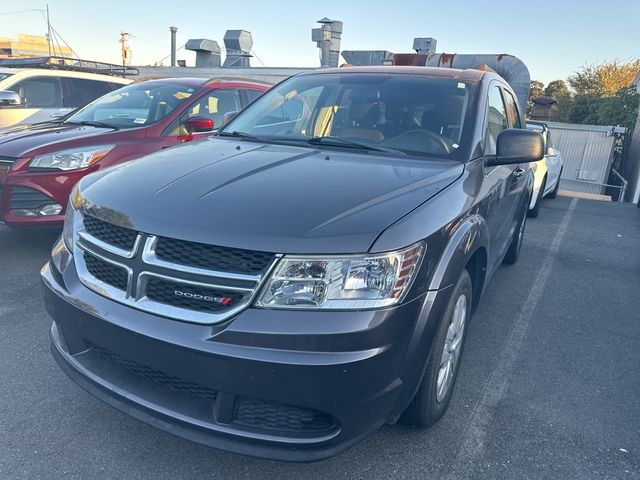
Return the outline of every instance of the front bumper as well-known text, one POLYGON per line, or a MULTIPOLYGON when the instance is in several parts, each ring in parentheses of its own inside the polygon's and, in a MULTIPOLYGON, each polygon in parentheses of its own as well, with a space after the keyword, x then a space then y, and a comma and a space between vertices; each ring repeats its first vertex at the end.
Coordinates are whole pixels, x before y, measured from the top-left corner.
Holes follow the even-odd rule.
POLYGON ((335 455, 385 423, 396 419, 411 399, 421 379, 437 319, 443 312, 448 291, 433 292, 398 307, 378 311, 318 312, 248 309, 221 325, 199 325, 167 319, 110 301, 80 285, 74 268, 67 268, 62 274, 48 263, 42 270, 46 308, 55 321, 51 328, 52 352, 63 370, 79 385, 110 405, 158 428, 199 443, 239 453, 285 461, 315 461, 335 455))
POLYGON ((30 227, 61 226, 64 220, 64 209, 59 215, 35 216, 25 216, 17 215, 13 212, 13 208, 36 208, 42 206, 56 204, 66 207, 69 195, 73 187, 83 176, 87 175, 89 171, 51 172, 43 172, 35 173, 22 171, 18 172, 10 171, 4 175, 0 175, 0 220, 12 227, 30 227))

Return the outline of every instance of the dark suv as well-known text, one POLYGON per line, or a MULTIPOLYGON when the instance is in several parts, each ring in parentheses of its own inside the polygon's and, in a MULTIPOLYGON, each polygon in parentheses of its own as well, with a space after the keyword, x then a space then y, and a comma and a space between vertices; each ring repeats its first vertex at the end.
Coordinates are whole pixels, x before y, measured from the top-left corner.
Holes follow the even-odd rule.
POLYGON ((72 193, 62 236, 42 272, 47 309, 54 320, 51 330, 52 351, 61 368, 77 383, 109 404, 155 426, 197 442, 237 452, 276 459, 308 461, 335 455, 383 424, 400 421, 425 428, 443 416, 452 394, 469 320, 488 281, 502 262, 514 263, 519 255, 533 182, 528 163, 543 158, 542 136, 525 129, 512 89, 495 73, 473 70, 383 67, 330 69, 302 74, 284 81, 248 106, 216 136, 84 177, 72 193))

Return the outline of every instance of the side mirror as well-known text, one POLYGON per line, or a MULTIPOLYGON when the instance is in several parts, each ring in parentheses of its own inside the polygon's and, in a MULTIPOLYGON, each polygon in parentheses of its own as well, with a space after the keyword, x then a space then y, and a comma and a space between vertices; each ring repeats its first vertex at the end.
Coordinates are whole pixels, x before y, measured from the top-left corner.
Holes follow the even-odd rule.
POLYGON ((186 123, 187 123, 187 128, 190 133, 199 133, 212 132, 214 129, 214 123, 211 119, 203 117, 196 116, 188 119, 186 123))
POLYGON ((535 162, 544 158, 544 142, 541 134, 531 131, 523 129, 506 129, 499 134, 497 140, 497 152, 496 156, 489 159, 487 165, 505 165, 535 162))
POLYGON ((223 125, 225 125, 234 118, 236 117, 239 112, 240 111, 232 111, 225 113, 225 114, 223 118, 223 125))
POLYGON ((22 106, 24 102, 21 96, 17 92, 11 91, 0 91, 0 106, 5 107, 15 107, 22 106))

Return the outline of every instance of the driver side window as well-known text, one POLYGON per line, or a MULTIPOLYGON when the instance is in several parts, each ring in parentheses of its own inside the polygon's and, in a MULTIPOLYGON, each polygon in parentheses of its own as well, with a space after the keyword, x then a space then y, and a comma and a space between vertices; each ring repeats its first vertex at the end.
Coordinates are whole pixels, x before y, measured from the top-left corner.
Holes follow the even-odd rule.
POLYGON ((504 130, 508 128, 507 117, 505 106, 499 86, 492 86, 489 91, 485 138, 485 155, 495 155, 498 135, 504 130))

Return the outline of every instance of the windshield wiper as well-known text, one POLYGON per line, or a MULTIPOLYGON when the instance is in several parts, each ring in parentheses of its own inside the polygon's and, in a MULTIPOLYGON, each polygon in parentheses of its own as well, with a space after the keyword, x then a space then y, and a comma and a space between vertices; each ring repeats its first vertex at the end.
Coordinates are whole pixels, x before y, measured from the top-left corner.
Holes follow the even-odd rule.
POLYGON ((352 148, 356 148, 364 150, 383 152, 391 153, 395 154, 406 155, 406 153, 399 150, 394 149, 351 140, 345 138, 332 136, 325 136, 321 137, 313 137, 306 142, 312 145, 342 146, 352 148))
POLYGON ((218 133, 218 136, 229 137, 233 137, 246 139, 253 140, 260 140, 259 138, 250 134, 244 132, 238 131, 234 131, 228 132, 226 131, 222 131, 218 133))
POLYGON ((78 124, 76 125, 91 126, 97 127, 108 128, 118 130, 119 130, 119 128, 110 124, 98 121, 81 121, 77 122, 69 121, 65 121, 61 123, 78 124))

